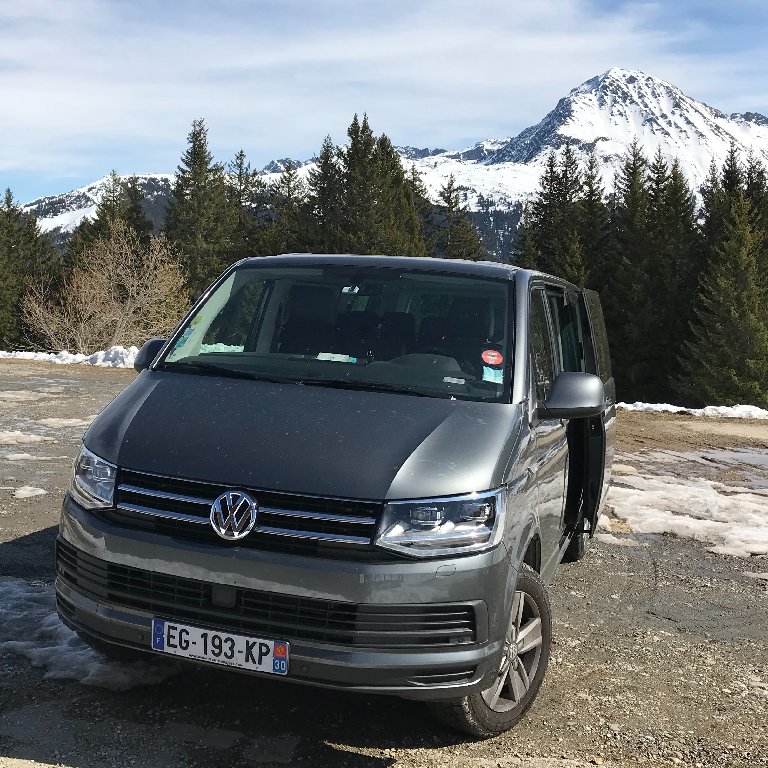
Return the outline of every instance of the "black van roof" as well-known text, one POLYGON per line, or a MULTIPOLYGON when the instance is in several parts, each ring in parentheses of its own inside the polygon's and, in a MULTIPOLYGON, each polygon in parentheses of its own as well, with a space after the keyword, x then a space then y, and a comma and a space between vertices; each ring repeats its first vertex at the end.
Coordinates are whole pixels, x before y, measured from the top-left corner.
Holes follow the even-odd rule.
POLYGON ((260 266, 264 267, 295 266, 349 266, 398 268, 411 270, 443 272, 511 280, 519 268, 511 265, 489 261, 472 261, 456 259, 448 259, 375 255, 290 253, 276 256, 268 256, 247 258, 240 262, 238 266, 260 266))

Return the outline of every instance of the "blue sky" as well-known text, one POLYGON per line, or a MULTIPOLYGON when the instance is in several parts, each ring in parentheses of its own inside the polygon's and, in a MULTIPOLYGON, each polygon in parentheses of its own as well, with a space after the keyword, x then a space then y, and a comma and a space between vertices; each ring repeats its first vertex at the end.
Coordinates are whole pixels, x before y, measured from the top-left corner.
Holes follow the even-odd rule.
POLYGON ((205 117, 214 156, 224 162, 242 147, 256 168, 277 157, 312 157, 327 133, 340 143, 354 112, 367 112, 374 131, 387 133, 396 144, 459 149, 486 138, 508 137, 542 118, 569 89, 613 66, 639 69, 680 86, 687 93, 725 111, 768 111, 768 4, 764 0, 625 2, 608 0, 227 0, 0 0, 0 188, 10 187, 20 202, 74 188, 116 169, 119 173, 172 172, 178 163, 192 119, 205 117))

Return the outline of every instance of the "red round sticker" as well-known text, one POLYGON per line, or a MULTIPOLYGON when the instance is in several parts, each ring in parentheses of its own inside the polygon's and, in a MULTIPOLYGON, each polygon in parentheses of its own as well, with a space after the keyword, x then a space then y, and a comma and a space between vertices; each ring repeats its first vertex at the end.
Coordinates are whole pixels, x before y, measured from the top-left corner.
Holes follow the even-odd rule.
POLYGON ((500 365, 503 361, 502 354, 495 350, 490 349, 483 351, 482 358, 485 363, 489 365, 500 365))

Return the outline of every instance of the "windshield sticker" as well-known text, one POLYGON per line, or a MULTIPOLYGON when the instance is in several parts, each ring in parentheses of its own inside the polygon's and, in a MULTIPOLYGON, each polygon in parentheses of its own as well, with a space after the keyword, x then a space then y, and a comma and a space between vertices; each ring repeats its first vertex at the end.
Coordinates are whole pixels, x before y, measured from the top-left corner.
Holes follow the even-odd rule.
POLYGON ((176 348, 183 347, 187 342, 195 330, 191 327, 187 327, 184 331, 181 336, 177 341, 175 345, 176 348))
POLYGON ((443 378, 443 383, 464 385, 466 382, 466 380, 462 378, 456 378, 447 376, 443 378))
POLYGON ((496 384, 503 384, 503 369, 493 368, 484 365, 482 379, 484 381, 496 384))
POLYGON ((500 352, 492 349, 488 349, 483 351, 481 356, 483 361, 487 364, 495 366, 503 364, 503 357, 500 352))
POLYGON ((318 353, 316 360, 339 362, 352 363, 356 362, 357 358, 349 356, 350 355, 331 353, 318 353))

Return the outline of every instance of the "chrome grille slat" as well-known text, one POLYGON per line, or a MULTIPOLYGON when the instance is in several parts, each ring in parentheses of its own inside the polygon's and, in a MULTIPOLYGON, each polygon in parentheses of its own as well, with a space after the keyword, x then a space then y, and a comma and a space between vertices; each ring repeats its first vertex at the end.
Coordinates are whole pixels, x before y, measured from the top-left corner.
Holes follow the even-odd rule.
POLYGON ((144 488, 133 485, 125 484, 118 485, 118 490, 131 493, 187 503, 210 506, 215 498, 202 498, 144 488))
POLYGON ((370 543, 370 537, 352 536, 346 536, 327 533, 322 534, 307 531, 284 529, 274 527, 258 526, 254 527, 255 532, 260 533, 304 539, 316 541, 327 541, 337 543, 362 544, 366 544, 370 543))
POLYGON ((159 510, 154 508, 122 502, 117 504, 117 509, 129 512, 134 512, 165 519, 176 520, 183 522, 200 525, 209 523, 209 516, 192 516, 167 510, 159 510))
MULTIPOLYGON (((250 534, 237 541, 237 546, 254 549, 288 548, 298 553, 326 557, 344 557, 344 552, 349 551, 352 557, 375 556, 377 552, 372 543, 382 506, 379 502, 321 497, 274 491, 262 491, 242 486, 259 503, 259 518, 250 534)), ((174 537, 193 539, 217 546, 233 546, 219 537, 210 526, 210 507, 219 494, 232 488, 200 481, 179 479, 121 469, 116 494, 116 512, 104 516, 123 526, 132 526, 174 537)))
POLYGON ((261 513, 294 518, 358 525, 375 525, 377 518, 366 517, 346 516, 300 510, 291 510, 272 507, 260 507, 261 513))

